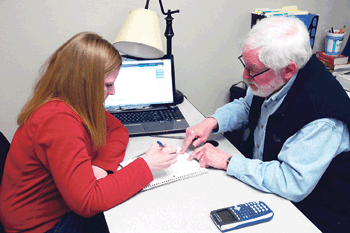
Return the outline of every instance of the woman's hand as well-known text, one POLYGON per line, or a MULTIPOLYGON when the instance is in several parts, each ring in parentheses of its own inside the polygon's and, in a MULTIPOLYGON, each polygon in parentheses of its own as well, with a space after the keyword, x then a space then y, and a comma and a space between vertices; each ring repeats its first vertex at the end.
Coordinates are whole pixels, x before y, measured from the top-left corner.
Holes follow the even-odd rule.
POLYGON ((153 143, 147 152, 142 157, 146 162, 148 165, 151 171, 154 171, 163 170, 167 168, 173 164, 177 162, 177 148, 173 146, 167 147, 166 148, 166 144, 162 142, 164 146, 164 147, 161 146, 157 143, 153 143))
POLYGON ((97 180, 98 180, 107 176, 108 175, 106 171, 103 169, 94 165, 92 165, 92 168, 94 172, 94 174, 97 180))

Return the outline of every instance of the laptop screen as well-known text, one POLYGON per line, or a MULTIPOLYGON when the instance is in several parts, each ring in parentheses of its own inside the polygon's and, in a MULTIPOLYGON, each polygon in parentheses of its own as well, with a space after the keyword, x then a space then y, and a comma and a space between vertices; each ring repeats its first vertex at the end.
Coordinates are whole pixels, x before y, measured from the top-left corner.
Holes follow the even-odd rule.
POLYGON ((174 100, 173 89, 174 82, 173 78, 172 61, 170 57, 162 57, 164 58, 149 60, 142 60, 128 59, 124 58, 119 74, 114 84, 115 88, 115 95, 109 95, 105 102, 105 109, 119 109, 138 108, 144 106, 163 104, 172 104, 174 100))

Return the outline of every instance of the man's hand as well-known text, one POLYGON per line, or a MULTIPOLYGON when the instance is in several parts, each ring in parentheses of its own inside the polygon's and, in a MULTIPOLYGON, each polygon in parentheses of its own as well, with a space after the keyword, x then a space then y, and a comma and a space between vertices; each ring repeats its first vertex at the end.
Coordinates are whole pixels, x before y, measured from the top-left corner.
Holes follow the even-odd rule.
POLYGON ((195 147, 199 146, 202 143, 206 142, 212 130, 218 127, 218 123, 216 119, 211 117, 206 119, 201 123, 196 125, 195 125, 186 129, 186 135, 184 140, 184 144, 182 148, 179 152, 179 154, 183 154, 191 144, 195 147))
POLYGON ((194 159, 195 158, 198 160, 201 167, 214 167, 212 168, 227 170, 227 159, 231 156, 226 153, 218 149, 211 144, 210 143, 206 143, 205 145, 194 150, 194 152, 189 156, 188 160, 190 161, 194 159))

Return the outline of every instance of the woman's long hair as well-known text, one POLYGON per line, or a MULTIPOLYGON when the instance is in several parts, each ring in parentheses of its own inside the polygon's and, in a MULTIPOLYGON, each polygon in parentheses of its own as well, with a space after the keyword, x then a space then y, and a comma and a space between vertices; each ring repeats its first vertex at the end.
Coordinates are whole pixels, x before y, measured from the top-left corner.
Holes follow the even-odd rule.
POLYGON ((106 130, 105 113, 103 104, 104 100, 104 78, 110 73, 120 68, 122 62, 121 57, 117 50, 106 40, 95 33, 89 32, 83 32, 74 36, 61 46, 47 61, 42 67, 40 71, 40 77, 34 88, 33 94, 23 108, 17 119, 17 124, 20 126, 25 123, 34 111, 40 106, 46 102, 55 98, 63 101, 75 111, 82 118, 86 129, 90 134, 96 148, 103 146, 106 141, 106 130))

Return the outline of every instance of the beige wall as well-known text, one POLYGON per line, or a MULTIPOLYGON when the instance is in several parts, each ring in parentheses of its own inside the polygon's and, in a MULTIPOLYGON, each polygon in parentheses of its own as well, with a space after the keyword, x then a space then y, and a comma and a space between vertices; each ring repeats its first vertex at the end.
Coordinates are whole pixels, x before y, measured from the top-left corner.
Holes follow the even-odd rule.
MULTIPOLYGON (((297 5, 301 10, 307 10, 320 15, 314 52, 324 49, 325 31, 332 27, 339 28, 346 24, 350 28, 349 0, 290 0, 252 0, 248 1, 230 0, 196 0, 163 0, 164 8, 174 10, 180 9, 180 13, 174 15, 173 27, 175 35, 173 39, 173 53, 175 57, 176 79, 177 89, 181 90, 196 107, 206 116, 213 113, 215 109, 228 102, 229 89, 232 84, 241 80, 243 69, 237 58, 241 53, 241 39, 250 30, 251 12, 256 8, 268 7, 273 8, 279 8, 283 6, 297 5)), ((19 0, 0 0, 0 129, 10 141, 16 129, 16 118, 20 110, 30 95, 40 67, 47 58, 62 44, 72 36, 81 31, 95 31, 112 43, 115 39, 130 10, 137 8, 144 8, 146 1, 125 0, 121 1, 111 0, 35 0, 31 1, 19 0)), ((149 8, 160 15, 161 28, 165 29, 165 17, 161 13, 158 1, 151 0, 149 8)))

